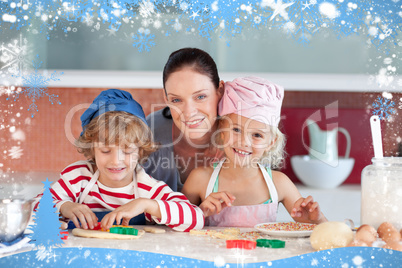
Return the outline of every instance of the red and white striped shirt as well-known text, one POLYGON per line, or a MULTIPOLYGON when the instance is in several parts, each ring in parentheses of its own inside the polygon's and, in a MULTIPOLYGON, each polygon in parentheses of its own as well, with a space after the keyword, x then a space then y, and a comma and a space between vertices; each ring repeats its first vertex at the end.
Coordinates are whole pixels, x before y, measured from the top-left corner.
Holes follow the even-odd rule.
MULTIPOLYGON (((170 187, 165 183, 157 180, 153 178, 144 171, 142 167, 138 165, 135 171, 135 180, 128 185, 120 188, 111 188, 104 185, 98 181, 93 185, 88 194, 81 203, 86 205, 93 211, 111 211, 137 198, 145 198, 152 199, 158 202, 161 214, 161 218, 159 219, 146 213, 146 219, 149 221, 153 220, 159 224, 164 224, 178 231, 189 231, 192 229, 202 229, 204 225, 204 218, 203 213, 199 207, 192 205, 186 197, 181 193, 172 191, 170 187), (138 196, 135 196, 135 186, 138 186, 138 196)), ((62 204, 66 202, 77 202, 80 196, 95 173, 93 172, 91 163, 88 161, 78 161, 65 168, 61 173, 61 178, 53 184, 50 190, 56 202, 58 212, 62 204)))

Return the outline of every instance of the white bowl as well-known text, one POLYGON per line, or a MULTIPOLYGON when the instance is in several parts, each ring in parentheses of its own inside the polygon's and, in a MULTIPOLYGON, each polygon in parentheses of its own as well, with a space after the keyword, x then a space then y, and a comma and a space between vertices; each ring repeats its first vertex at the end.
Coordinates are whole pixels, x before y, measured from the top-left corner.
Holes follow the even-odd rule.
POLYGON ((14 240, 20 236, 25 230, 29 222, 32 210, 31 207, 32 200, 12 199, 0 199, 0 242, 10 242, 14 240))
POLYGON ((353 168, 355 160, 352 158, 338 158, 338 161, 324 162, 321 160, 311 158, 307 155, 300 156, 295 156, 291 157, 291 165, 296 175, 305 185, 316 188, 326 188, 324 189, 334 188, 338 186, 344 182, 350 174, 353 168))

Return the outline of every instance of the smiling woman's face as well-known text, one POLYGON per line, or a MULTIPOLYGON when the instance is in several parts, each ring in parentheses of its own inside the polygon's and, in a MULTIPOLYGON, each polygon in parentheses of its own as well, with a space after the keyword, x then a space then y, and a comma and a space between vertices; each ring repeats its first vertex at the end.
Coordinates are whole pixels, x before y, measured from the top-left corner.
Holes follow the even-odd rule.
POLYGON ((172 117, 175 124, 184 135, 191 140, 195 140, 203 138, 208 133, 210 133, 211 128, 215 125, 217 117, 217 108, 220 97, 220 90, 216 89, 209 77, 196 71, 189 67, 186 67, 170 74, 165 84, 166 95, 165 98, 166 103, 170 108, 172 117))

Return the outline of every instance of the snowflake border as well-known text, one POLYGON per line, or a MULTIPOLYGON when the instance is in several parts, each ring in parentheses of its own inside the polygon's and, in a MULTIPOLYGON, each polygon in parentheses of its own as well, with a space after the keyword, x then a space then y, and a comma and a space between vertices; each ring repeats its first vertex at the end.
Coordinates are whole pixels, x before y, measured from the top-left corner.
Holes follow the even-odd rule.
POLYGON ((378 116, 380 120, 386 120, 390 119, 393 114, 396 114, 395 103, 395 102, 389 99, 378 96, 376 100, 373 102, 372 107, 373 109, 372 114, 378 116))
MULTIPOLYGON (((63 72, 57 73, 55 70, 50 76, 46 76, 40 73, 38 70, 41 66, 43 62, 39 60, 39 55, 36 55, 36 59, 32 61, 34 72, 26 74, 20 72, 20 73, 16 75, 12 75, 13 77, 22 79, 22 90, 12 92, 15 102, 19 99, 20 95, 25 95, 31 102, 28 109, 31 113, 31 117, 33 118, 36 112, 40 112, 36 103, 40 98, 47 96, 52 105, 53 104, 56 103, 60 105, 61 103, 58 99, 59 95, 51 94, 47 93, 49 81, 60 81, 59 77, 63 74, 63 72)), ((7 100, 11 99, 9 96, 7 100)))

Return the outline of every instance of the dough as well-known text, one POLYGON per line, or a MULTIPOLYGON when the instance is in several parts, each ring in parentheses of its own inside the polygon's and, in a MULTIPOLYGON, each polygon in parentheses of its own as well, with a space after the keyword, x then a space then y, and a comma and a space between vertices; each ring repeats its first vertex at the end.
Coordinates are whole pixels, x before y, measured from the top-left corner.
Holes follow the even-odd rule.
POLYGON ((341 247, 345 247, 353 241, 353 232, 350 227, 346 224, 342 222, 325 222, 316 226, 313 231, 310 237, 310 242, 312 246, 315 250, 324 250, 328 249, 341 247))
MULTIPOLYGON (((257 232, 241 233, 239 228, 226 228, 220 231, 216 230, 203 229, 199 230, 190 230, 190 235, 204 236, 208 236, 212 238, 214 238, 228 240, 245 239, 243 238, 251 239, 253 239, 249 237, 254 237, 256 233, 257 232)), ((259 237, 258 233, 257 236, 259 237)))
POLYGON ((212 233, 211 237, 220 239, 229 240, 235 240, 239 239, 239 235, 228 234, 220 232, 217 232, 213 234, 212 233))
POLYGON ((203 229, 199 230, 193 229, 189 231, 190 236, 191 235, 204 236, 210 236, 212 232, 213 233, 218 232, 214 230, 203 229))
POLYGON ((125 235, 121 234, 111 233, 104 231, 93 230, 89 230, 78 228, 76 228, 72 230, 72 234, 76 236, 89 238, 110 239, 115 239, 130 240, 137 239, 142 236, 145 232, 142 230, 138 230, 138 234, 137 236, 131 235, 125 235))
POLYGON ((238 228, 225 228, 223 231, 224 235, 225 234, 240 235, 240 229, 238 228))
POLYGON ((164 233, 167 232, 163 229, 157 227, 153 227, 147 226, 143 228, 145 232, 154 233, 164 233))
POLYGON ((238 228, 225 228, 224 230, 216 232, 212 234, 211 233, 211 237, 216 238, 228 240, 233 240, 240 239, 240 229, 238 228))

